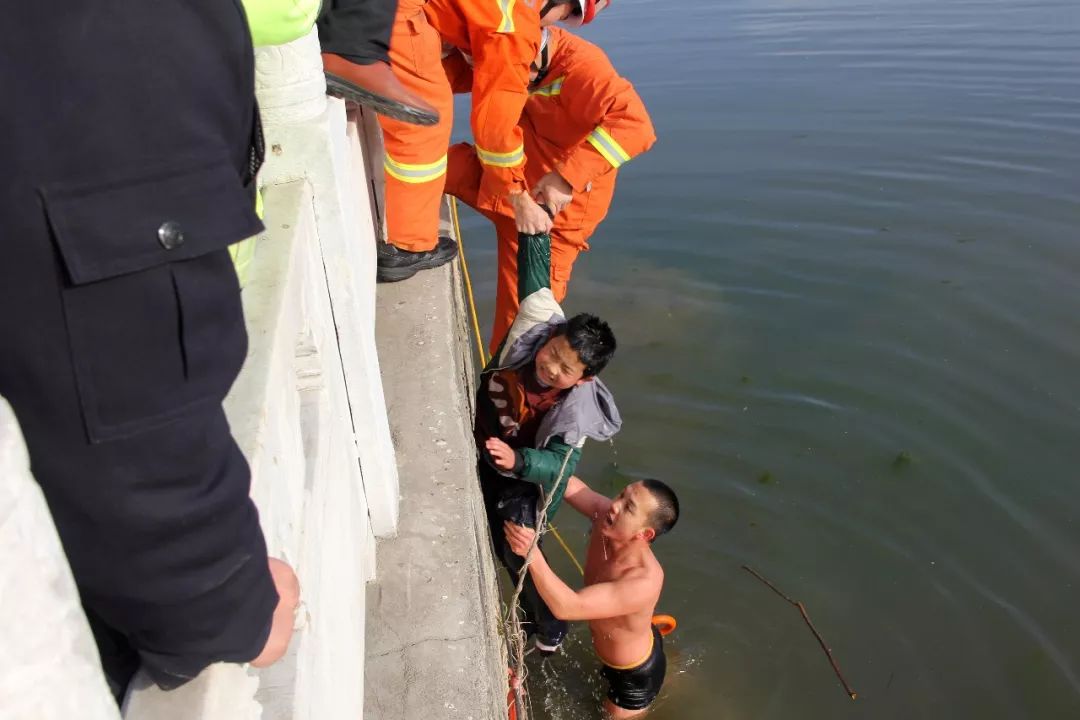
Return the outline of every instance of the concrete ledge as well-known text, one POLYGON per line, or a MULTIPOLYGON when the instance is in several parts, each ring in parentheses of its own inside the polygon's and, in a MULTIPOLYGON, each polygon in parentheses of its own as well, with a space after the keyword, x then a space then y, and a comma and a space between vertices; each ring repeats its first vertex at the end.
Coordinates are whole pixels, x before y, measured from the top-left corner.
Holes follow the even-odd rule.
POLYGON ((377 339, 402 492, 398 537, 378 542, 379 581, 368 585, 368 606, 365 717, 374 720, 415 720, 419 718, 506 719, 506 661, 499 632, 499 605, 494 567, 475 467, 476 459, 472 436, 474 352, 467 326, 458 262, 399 283, 379 285, 377 339))

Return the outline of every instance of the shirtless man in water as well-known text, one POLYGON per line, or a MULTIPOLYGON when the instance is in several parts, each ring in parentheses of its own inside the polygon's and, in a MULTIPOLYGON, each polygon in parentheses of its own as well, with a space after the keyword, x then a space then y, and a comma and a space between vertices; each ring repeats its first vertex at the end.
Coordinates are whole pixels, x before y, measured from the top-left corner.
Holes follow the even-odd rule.
MULTIPOLYGON (((650 622, 663 585, 663 571, 651 549, 652 540, 674 527, 680 511, 675 493, 659 480, 643 480, 627 486, 613 501, 594 491, 577 477, 571 477, 563 499, 593 522, 585 567, 584 589, 572 590, 554 573, 541 553, 535 552, 528 570, 540 594, 557 619, 589 621, 594 648, 603 664, 603 673, 610 684, 604 706, 606 717, 616 720, 640 716, 658 695, 667 669, 660 633, 650 622)), ((534 537, 534 530, 508 522, 503 525, 511 550, 524 557, 534 537)))

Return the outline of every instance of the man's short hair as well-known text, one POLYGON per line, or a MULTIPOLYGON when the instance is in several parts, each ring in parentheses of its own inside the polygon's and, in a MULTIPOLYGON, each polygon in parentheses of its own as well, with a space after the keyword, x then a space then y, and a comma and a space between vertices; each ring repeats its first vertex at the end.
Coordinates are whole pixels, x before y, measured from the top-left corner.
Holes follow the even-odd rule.
POLYGON ((608 324, 596 316, 586 313, 581 313, 572 317, 564 324, 557 328, 554 336, 565 336, 570 347, 575 351, 580 361, 585 366, 584 377, 596 375, 603 370, 613 356, 616 349, 616 340, 608 324))
POLYGON ((645 479, 641 481, 643 485, 651 494, 656 502, 656 506, 650 514, 649 521, 650 526, 654 529, 657 537, 666 533, 672 529, 678 521, 679 513, 679 502, 673 490, 662 481, 654 479, 645 479))

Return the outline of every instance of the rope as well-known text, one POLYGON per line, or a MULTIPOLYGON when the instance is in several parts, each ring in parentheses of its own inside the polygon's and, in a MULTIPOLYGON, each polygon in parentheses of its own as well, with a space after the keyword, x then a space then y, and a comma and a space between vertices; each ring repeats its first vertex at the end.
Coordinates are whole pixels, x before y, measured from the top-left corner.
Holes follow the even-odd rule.
MULTIPOLYGON (((464 249, 463 237, 461 232, 458 212, 457 199, 450 196, 450 207, 453 230, 458 242, 461 261, 463 271, 472 327, 474 332, 477 350, 481 363, 481 367, 486 367, 488 360, 479 325, 472 284, 464 249)), ((557 541, 582 576, 584 576, 584 569, 572 550, 553 524, 548 526, 557 541)))
POLYGON ((476 344, 482 367, 486 367, 488 361, 482 340, 475 303, 470 274, 464 250, 463 238, 461 233, 456 198, 450 197, 451 215, 453 230, 458 241, 459 251, 464 277, 467 296, 473 329, 475 334, 476 344))
POLYGON ((516 610, 519 606, 519 600, 528 571, 541 537, 547 529, 547 512, 564 478, 567 464, 574 448, 568 448, 550 495, 545 496, 542 488, 539 489, 544 502, 538 514, 535 533, 531 544, 526 554, 510 604, 508 620, 514 640, 515 659, 518 683, 514 688, 515 694, 515 706, 519 717, 525 717, 526 708, 524 690, 527 673, 524 663, 524 650, 525 632, 521 629, 520 618, 516 610))
POLYGON ((549 524, 549 527, 553 535, 557 541, 564 550, 581 575, 584 576, 584 570, 581 564, 576 557, 571 549, 564 540, 554 525, 549 524))

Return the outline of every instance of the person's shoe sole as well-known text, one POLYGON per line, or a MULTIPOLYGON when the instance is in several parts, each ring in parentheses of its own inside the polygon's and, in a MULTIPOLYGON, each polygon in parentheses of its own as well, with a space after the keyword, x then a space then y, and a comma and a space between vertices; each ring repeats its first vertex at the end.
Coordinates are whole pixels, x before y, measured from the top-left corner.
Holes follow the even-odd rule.
POLYGON ((456 251, 450 258, 424 260, 407 266, 397 267, 377 267, 377 282, 398 282, 410 278, 414 275, 423 270, 432 269, 442 266, 450 262, 458 256, 456 251))
POLYGON ((376 113, 404 122, 424 126, 432 126, 438 124, 440 118, 437 113, 430 113, 371 92, 338 76, 326 71, 325 75, 328 94, 372 108, 376 113))

